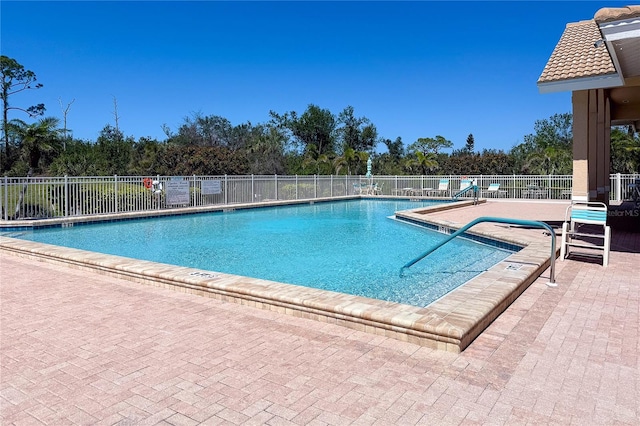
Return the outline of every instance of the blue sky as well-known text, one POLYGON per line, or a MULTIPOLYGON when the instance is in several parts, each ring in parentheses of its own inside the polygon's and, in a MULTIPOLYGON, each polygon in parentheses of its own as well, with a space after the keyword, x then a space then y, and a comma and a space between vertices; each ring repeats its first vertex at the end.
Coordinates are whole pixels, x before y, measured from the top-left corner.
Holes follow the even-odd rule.
MULTIPOLYGON (((268 122, 270 110, 280 113, 291 111, 303 112, 312 103, 337 114, 350 104, 358 117, 368 117, 376 126, 380 136, 391 139, 401 136, 406 146, 421 137, 444 136, 461 149, 470 133, 474 135, 476 149, 509 149, 522 142, 525 135, 534 132, 534 123, 558 113, 571 112, 571 93, 539 94, 536 82, 567 23, 590 19, 602 7, 621 7, 628 3, 592 1, 486 2, 217 2, 125 1, 19 2, 1 1, 1 51, 35 73, 44 88, 15 95, 9 102, 19 107, 44 102, 49 116, 62 117, 62 107, 75 99, 68 113, 68 125, 77 139, 95 140, 103 126, 114 123, 114 103, 116 99, 120 128, 126 136, 166 139, 161 127, 164 123, 175 132, 185 117, 198 113, 226 117, 232 124, 268 122)), ((27 116, 14 112, 8 117, 28 120, 27 116)))

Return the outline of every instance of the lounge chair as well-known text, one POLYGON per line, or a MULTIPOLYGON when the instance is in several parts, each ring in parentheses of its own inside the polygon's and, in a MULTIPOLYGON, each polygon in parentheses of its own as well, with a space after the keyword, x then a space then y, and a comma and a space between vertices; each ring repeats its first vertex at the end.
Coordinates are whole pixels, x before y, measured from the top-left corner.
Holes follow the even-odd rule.
POLYGON ((484 196, 493 197, 502 197, 506 195, 506 191, 498 189, 500 188, 500 183, 493 183, 489 185, 489 186, 483 193, 484 196))
POLYGON ((440 179, 438 189, 436 190, 431 190, 429 191, 429 195, 434 196, 443 196, 447 194, 449 189, 448 187, 449 185, 449 180, 447 179, 440 179))
POLYGON ((569 247, 575 247, 599 250, 603 250, 603 267, 608 265, 610 246, 610 227, 606 224, 608 210, 606 204, 599 202, 574 202, 567 209, 565 215, 565 221, 562 228, 562 234, 560 260, 564 260, 569 254, 569 247), (598 240, 602 240, 602 244, 598 244, 598 240))
POLYGON ((362 193, 362 188, 360 183, 353 183, 354 193, 354 194, 358 195, 362 193))
POLYGON ((453 198, 456 199, 461 196, 466 197, 477 197, 477 187, 473 187, 476 189, 471 189, 474 184, 474 182, 470 179, 462 179, 460 182, 460 186, 458 192, 453 195, 453 198))
POLYGON ((546 198, 546 190, 535 184, 529 184, 531 185, 527 185, 526 189, 522 189, 522 197, 525 198, 539 199, 546 198))

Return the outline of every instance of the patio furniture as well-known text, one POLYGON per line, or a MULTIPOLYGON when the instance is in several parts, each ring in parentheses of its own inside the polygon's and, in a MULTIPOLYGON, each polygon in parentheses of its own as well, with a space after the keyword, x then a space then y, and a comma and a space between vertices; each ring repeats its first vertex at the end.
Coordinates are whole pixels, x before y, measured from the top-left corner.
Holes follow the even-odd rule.
POLYGON ((449 180, 447 179, 440 179, 438 189, 434 190, 431 190, 428 194, 431 196, 444 196, 448 192, 449 180))
MULTIPOLYGON (((466 193, 470 191, 465 191, 472 186, 472 180, 468 179, 465 178, 460 181, 460 186, 458 192, 453 195, 454 198, 458 198, 460 196, 464 194, 468 194, 466 193)), ((471 193, 475 195, 477 194, 471 193)))
POLYGON ((457 193, 453 194, 453 199, 456 200, 461 196, 468 197, 474 197, 474 202, 477 201, 478 195, 478 189, 477 185, 475 185, 473 181, 469 179, 463 179, 460 183, 460 187, 457 193))
POLYGON ((381 186, 380 186, 376 183, 372 183, 368 184, 362 184, 361 192, 362 194, 371 195, 376 195, 379 190, 378 188, 380 187, 380 192, 381 190, 381 186))
POLYGON ((417 190, 411 187, 405 187, 399 190, 401 195, 406 196, 410 196, 415 194, 417 190))
POLYGON ((524 198, 539 199, 546 198, 546 191, 539 186, 534 184, 530 184, 532 185, 527 185, 526 189, 522 189, 522 197, 524 198))
POLYGON ((494 197, 505 197, 507 193, 507 191, 498 189, 500 188, 500 184, 498 183, 491 183, 488 188, 482 192, 483 196, 494 197))
POLYGON ((603 250, 603 267, 608 265, 610 246, 610 228, 607 224, 607 207, 604 203, 598 202, 574 202, 567 209, 562 229, 562 234, 560 260, 564 260, 569 254, 570 247, 577 247, 587 249, 603 250), (598 243, 602 240, 602 244, 598 243))
POLYGON ((460 181, 460 186, 459 191, 462 191, 470 186, 471 186, 472 182, 470 179, 464 179, 460 181))

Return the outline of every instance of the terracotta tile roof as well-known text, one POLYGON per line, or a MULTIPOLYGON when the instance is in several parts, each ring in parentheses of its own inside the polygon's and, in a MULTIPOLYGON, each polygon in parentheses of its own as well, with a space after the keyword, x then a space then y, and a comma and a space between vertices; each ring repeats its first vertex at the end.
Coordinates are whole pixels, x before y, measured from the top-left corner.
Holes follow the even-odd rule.
POLYGON ((569 23, 538 80, 538 84, 542 83, 557 82, 565 80, 594 77, 599 77, 616 74, 615 67, 604 43, 595 48, 594 43, 602 38, 599 28, 594 19, 575 23, 569 23))
POLYGON ((640 17, 640 5, 634 5, 618 8, 603 8, 596 12, 594 18, 597 23, 600 24, 608 22, 628 19, 636 17, 640 17))

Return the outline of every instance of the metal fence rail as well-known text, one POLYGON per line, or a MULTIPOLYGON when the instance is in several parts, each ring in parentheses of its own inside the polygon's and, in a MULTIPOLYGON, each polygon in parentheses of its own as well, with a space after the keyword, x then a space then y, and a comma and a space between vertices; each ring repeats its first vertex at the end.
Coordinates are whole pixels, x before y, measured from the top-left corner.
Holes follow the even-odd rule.
MULTIPOLYGON (((289 176, 269 175, 225 176, 147 176, 49 177, 0 177, 0 219, 6 220, 47 218, 148 211, 189 206, 209 206, 259 202, 271 200, 297 200, 344 196, 362 194, 363 187, 376 188, 377 195, 426 195, 438 188, 441 179, 447 179, 449 183, 447 191, 437 194, 443 197, 451 197, 460 190, 462 180, 475 180, 483 197, 566 199, 571 199, 572 175, 518 175, 381 176, 368 177, 360 176, 289 176), (490 184, 500 184, 499 191, 486 192, 490 184)), ((640 174, 611 174, 610 179, 610 201, 621 201, 629 197, 631 187, 640 174)))

